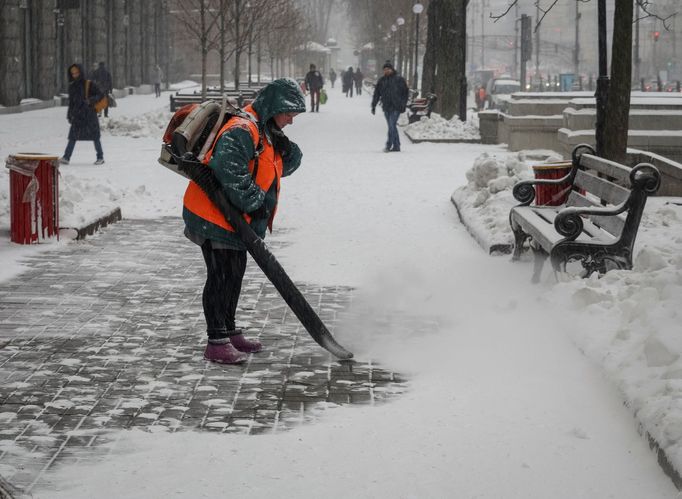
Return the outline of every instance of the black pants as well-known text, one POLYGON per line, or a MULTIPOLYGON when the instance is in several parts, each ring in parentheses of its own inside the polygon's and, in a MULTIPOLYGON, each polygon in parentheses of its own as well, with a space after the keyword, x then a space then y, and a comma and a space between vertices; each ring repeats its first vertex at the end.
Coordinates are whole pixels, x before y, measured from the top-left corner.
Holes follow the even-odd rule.
POLYGON ((203 292, 202 301, 205 318, 207 325, 207 334, 210 339, 225 338, 235 329, 235 316, 241 289, 242 282, 246 267, 246 251, 213 248, 210 240, 206 240, 201 247, 207 270, 207 277, 203 292))
POLYGON ((311 89, 310 91, 311 103, 311 112, 319 112, 319 106, 320 94, 321 90, 319 89, 311 89))

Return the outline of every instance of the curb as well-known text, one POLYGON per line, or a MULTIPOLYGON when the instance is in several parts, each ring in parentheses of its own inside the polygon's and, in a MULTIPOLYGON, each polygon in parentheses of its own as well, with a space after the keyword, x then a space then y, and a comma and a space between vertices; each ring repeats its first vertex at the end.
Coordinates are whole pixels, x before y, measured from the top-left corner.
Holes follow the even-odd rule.
MULTIPOLYGON (((638 432, 647 439, 650 448, 656 455, 658 464, 662 470, 671 480, 678 491, 682 491, 682 476, 669 459, 667 454, 656 439, 647 431, 643 428, 642 424, 638 420, 638 432)), ((632 416, 637 419, 635 415, 632 416)), ((626 408, 628 405, 626 402, 626 408)))
POLYGON ((117 207, 107 214, 97 219, 91 223, 81 228, 77 228, 65 227, 60 229, 68 230, 72 230, 76 232, 75 240, 83 240, 87 235, 92 235, 101 228, 105 227, 110 224, 121 220, 122 218, 120 207, 117 207))
POLYGON ((19 497, 20 491, 13 486, 8 482, 0 475, 0 499, 14 499, 19 497))
POLYGON ((462 214, 463 211, 457 202, 455 192, 450 199, 456 210, 460 221, 462 224, 477 243, 490 255, 504 255, 511 254, 513 250, 513 244, 502 242, 491 241, 483 234, 473 228, 462 214))
POLYGON ((443 139, 439 138, 429 139, 423 139, 413 138, 407 130, 402 131, 412 143, 421 143, 425 142, 434 143, 481 143, 481 139, 443 139))

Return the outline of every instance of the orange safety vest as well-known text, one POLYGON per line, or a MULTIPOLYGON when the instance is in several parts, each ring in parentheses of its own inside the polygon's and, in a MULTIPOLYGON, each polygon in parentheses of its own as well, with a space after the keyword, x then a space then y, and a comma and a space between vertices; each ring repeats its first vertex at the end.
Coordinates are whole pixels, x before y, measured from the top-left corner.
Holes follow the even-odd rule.
MULTIPOLYGON (((190 181, 185 193, 183 200, 184 207, 196 215, 231 232, 235 232, 234 228, 229 224, 221 212, 198 185, 194 181, 190 181)), ((268 192, 273 182, 276 182, 276 193, 278 199, 280 187, 280 182, 283 172, 283 165, 281 156, 268 141, 266 137, 262 137, 262 145, 263 149, 258 157, 258 167, 255 182, 264 192, 268 192)), ((258 127, 253 121, 243 117, 235 116, 230 119, 219 132, 217 138, 202 162, 207 165, 212 157, 213 151, 220 137, 230 129, 238 127, 248 129, 254 142, 254 148, 258 147, 259 137, 258 127)), ((277 207, 276 203, 267 226, 272 230, 272 223, 277 207)), ((248 168, 252 175, 255 167, 255 158, 248 163, 248 168)), ((256 114, 251 105, 245 107, 245 111, 253 115, 258 119, 256 114)), ((247 222, 251 222, 251 217, 244 213, 244 217, 247 222)))

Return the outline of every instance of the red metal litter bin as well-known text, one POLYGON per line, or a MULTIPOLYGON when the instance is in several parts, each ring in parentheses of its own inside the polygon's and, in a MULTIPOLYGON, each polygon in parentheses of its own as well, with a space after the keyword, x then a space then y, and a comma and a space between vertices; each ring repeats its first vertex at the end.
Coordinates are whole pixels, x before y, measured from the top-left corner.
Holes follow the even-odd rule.
POLYGON ((35 153, 19 153, 7 157, 6 166, 10 171, 10 187, 11 241, 20 244, 30 244, 39 242, 47 238, 59 235, 59 216, 58 203, 59 199, 58 178, 58 156, 35 153))
MULTIPOLYGON (((557 185, 535 185, 536 195, 535 199, 536 205, 545 205, 554 206, 564 204, 570 192, 571 183, 566 183, 557 185)), ((532 166, 534 173, 536 179, 559 179, 564 177, 570 172, 572 165, 570 161, 569 162, 547 163, 532 166)))

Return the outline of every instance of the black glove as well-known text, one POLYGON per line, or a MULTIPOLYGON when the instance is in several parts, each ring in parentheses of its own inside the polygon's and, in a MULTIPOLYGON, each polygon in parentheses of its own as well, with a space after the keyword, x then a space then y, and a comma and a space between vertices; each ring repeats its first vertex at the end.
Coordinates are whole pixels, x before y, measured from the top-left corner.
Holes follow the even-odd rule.
POLYGON ((374 116, 376 111, 375 108, 376 107, 373 107, 371 108, 371 112, 374 116))
POLYGON ((265 200, 261 205, 260 207, 253 211, 248 213, 249 216, 253 219, 269 219, 271 214, 270 210, 267 209, 265 205, 266 205, 265 200))
POLYGON ((291 149, 291 145, 290 141, 279 127, 277 127, 273 120, 268 121, 268 127, 273 146, 275 150, 279 152, 282 156, 286 156, 290 153, 291 149))

